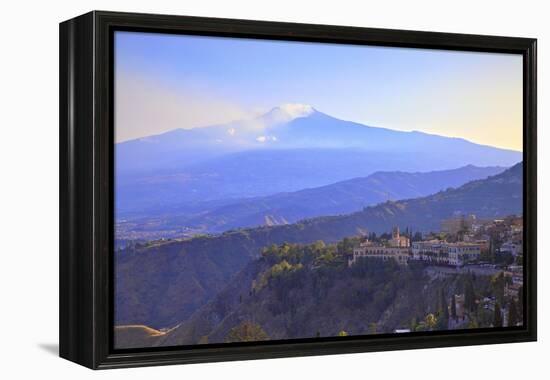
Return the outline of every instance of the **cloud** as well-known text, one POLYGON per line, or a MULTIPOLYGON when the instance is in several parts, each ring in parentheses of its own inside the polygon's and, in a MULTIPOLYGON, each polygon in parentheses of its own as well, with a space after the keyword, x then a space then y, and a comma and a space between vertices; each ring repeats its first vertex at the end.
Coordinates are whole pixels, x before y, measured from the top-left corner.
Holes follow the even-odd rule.
POLYGON ((278 139, 274 136, 265 136, 264 135, 256 137, 256 141, 261 142, 259 143, 264 143, 269 141, 276 142, 277 140, 278 139))

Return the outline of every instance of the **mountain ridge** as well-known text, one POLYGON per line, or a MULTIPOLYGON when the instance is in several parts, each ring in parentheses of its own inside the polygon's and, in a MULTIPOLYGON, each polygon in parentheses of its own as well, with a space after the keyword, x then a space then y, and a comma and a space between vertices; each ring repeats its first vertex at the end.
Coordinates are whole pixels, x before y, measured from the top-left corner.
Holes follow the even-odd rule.
MULTIPOLYGON (((439 138, 448 139, 490 148, 519 153, 521 152, 508 148, 499 147, 481 143, 474 142, 461 137, 440 135, 435 133, 418 130, 407 131, 372 125, 335 117, 320 111, 308 104, 288 103, 274 107, 265 113, 252 118, 244 119, 239 119, 225 123, 187 128, 177 128, 160 133, 136 138, 117 143, 118 146, 129 145, 129 144, 143 141, 148 142, 154 141, 157 138, 169 137, 170 139, 176 135, 181 134, 187 135, 196 132, 206 136, 210 135, 213 132, 226 132, 234 128, 235 132, 239 132, 249 130, 251 126, 256 127, 255 132, 260 133, 263 131, 275 131, 284 124, 291 123, 290 127, 300 127, 303 120, 299 120, 309 118, 324 119, 340 123, 348 127, 361 128, 364 130, 370 130, 394 133, 397 135, 418 135, 439 138)), ((258 137, 261 135, 256 135, 253 137, 258 137)))
MULTIPOLYGON (((411 173, 402 171, 379 171, 368 176, 350 179, 319 187, 302 189, 295 192, 286 192, 260 197, 237 200, 218 206, 205 205, 202 209, 177 215, 176 211, 173 216, 167 217, 161 222, 154 223, 157 229, 164 228, 171 231, 177 230, 179 226, 184 225, 199 232, 216 233, 229 229, 258 226, 264 224, 288 224, 302 219, 320 216, 346 214, 359 210, 364 207, 386 201, 425 196, 450 187, 456 187, 475 179, 480 179, 502 172, 506 168, 498 167, 478 167, 471 165, 465 167, 444 171, 416 172, 411 173)), ((140 223, 144 225, 150 219, 146 219, 140 223)))

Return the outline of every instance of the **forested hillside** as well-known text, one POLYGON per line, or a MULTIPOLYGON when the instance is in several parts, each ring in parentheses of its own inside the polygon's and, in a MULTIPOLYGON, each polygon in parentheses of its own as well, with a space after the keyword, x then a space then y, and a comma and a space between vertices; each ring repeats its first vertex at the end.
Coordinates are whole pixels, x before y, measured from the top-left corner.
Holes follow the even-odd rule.
POLYGON ((520 163, 502 173, 483 180, 472 181, 456 189, 451 189, 426 197, 380 204, 349 215, 315 218, 288 225, 231 231, 217 236, 204 236, 182 241, 154 242, 116 252, 116 297, 115 320, 117 325, 134 324, 144 324, 154 328, 172 327, 187 320, 195 311, 212 299, 229 284, 230 280, 250 262, 259 256, 262 248, 273 244, 290 243, 310 243, 321 239, 326 243, 332 243, 347 237, 369 232, 380 233, 390 231, 393 226, 408 227, 415 231, 437 231, 442 220, 458 214, 475 214, 479 217, 495 217, 522 213, 522 167, 520 163))
MULTIPOLYGON (((441 277, 427 274, 422 263, 412 263, 408 266, 399 266, 394 260, 363 259, 351 267, 347 265, 346 257, 357 243, 356 239, 345 239, 337 244, 327 245, 320 241, 309 245, 293 244, 273 245, 263 250, 261 257, 248 264, 211 302, 204 306, 187 321, 165 334, 145 335, 142 330, 119 332, 120 344, 163 346, 274 339, 308 338, 381 333, 390 333, 399 328, 405 328, 414 331, 447 329, 449 321, 448 306, 454 294, 464 293, 467 287, 475 290, 467 301, 474 305, 475 298, 494 295, 490 276, 474 276, 467 274, 457 274, 441 277)), ((486 315, 476 313, 470 328, 491 323, 491 314, 486 315)))

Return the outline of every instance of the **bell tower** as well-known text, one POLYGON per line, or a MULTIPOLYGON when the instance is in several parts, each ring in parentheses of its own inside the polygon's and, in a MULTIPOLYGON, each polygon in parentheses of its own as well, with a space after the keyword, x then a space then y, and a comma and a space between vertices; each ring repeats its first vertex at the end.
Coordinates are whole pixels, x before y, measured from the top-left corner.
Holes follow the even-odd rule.
POLYGON ((392 238, 395 239, 399 239, 400 237, 400 231, 398 226, 394 226, 392 232, 392 238))

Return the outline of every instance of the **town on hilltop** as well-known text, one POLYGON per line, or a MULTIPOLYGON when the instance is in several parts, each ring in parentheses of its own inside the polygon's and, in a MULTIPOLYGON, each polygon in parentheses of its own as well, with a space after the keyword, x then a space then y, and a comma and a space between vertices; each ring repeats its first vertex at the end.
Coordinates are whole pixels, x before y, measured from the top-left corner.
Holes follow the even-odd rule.
MULTIPOLYGON (((446 314, 450 315, 448 329, 461 328, 468 325, 468 303, 474 303, 497 316, 492 324, 508 327, 518 325, 520 318, 516 305, 523 304, 523 217, 514 215, 499 219, 479 219, 473 215, 452 218, 442 221, 440 233, 414 234, 408 229, 401 235, 399 227, 395 226, 390 234, 363 236, 360 242, 347 257, 348 267, 352 267, 362 259, 378 259, 384 261, 393 260, 402 266, 418 263, 430 267, 429 272, 434 276, 443 277, 458 273, 463 273, 486 276, 492 276, 493 282, 503 282, 500 305, 496 297, 487 297, 480 299, 469 300, 468 290, 461 294, 454 294, 446 308, 446 314), (507 306, 502 306, 504 298, 508 300, 507 306)), ((395 329, 396 333, 411 332, 409 328, 395 329)))
POLYGON ((476 264, 493 264, 497 262, 508 265, 515 264, 521 266, 523 254, 523 218, 515 216, 510 216, 503 219, 483 220, 477 219, 475 215, 470 216, 448 219, 441 222, 441 232, 423 235, 418 233, 413 236, 408 228, 406 234, 401 234, 398 226, 394 227, 390 238, 385 239, 383 235, 377 238, 375 234, 364 237, 348 258, 348 266, 352 266, 358 259, 364 257, 379 258, 383 260, 395 259, 400 265, 406 265, 412 260, 421 261, 436 265, 442 265, 459 267, 476 264))

